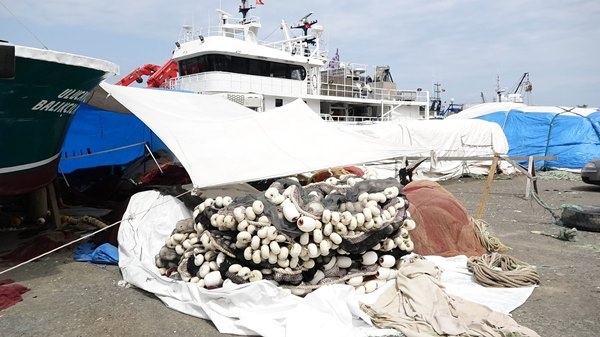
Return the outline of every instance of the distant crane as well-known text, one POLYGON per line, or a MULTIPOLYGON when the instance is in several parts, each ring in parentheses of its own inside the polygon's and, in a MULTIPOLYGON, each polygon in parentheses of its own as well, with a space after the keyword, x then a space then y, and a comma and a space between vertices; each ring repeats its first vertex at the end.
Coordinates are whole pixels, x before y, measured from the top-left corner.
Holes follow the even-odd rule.
POLYGON ((525 72, 520 79, 514 90, 511 92, 514 94, 520 93, 523 91, 529 93, 533 90, 532 85, 530 81, 529 80, 529 73, 525 72))
POLYGON ((500 83, 499 76, 497 76, 497 82, 496 91, 498 99, 498 102, 507 101, 522 103, 523 101, 523 90, 527 95, 527 101, 529 101, 529 95, 532 91, 533 87, 529 79, 529 73, 525 72, 521 77, 514 89, 510 90, 507 95, 503 94, 506 90, 500 87, 500 83))
POLYGON ((483 91, 481 91, 480 94, 482 102, 482 103, 486 103, 485 97, 483 91))

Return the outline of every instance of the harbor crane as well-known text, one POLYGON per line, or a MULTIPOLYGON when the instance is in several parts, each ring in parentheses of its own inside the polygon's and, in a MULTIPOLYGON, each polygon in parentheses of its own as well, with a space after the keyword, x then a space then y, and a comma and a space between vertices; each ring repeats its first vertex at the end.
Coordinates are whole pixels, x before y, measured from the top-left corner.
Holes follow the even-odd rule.
POLYGON ((529 73, 525 72, 520 79, 518 83, 512 93, 515 94, 519 93, 523 91, 529 93, 533 90, 532 85, 530 81, 529 80, 529 73))

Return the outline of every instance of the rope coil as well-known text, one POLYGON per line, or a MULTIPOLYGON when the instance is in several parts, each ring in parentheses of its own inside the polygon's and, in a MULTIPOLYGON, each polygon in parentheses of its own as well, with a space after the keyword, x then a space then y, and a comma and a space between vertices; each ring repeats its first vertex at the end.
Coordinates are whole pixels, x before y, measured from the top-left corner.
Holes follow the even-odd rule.
POLYGON ((476 219, 471 216, 470 221, 471 225, 472 224, 474 231, 482 246, 485 247, 488 252, 494 252, 503 253, 509 251, 511 248, 503 244, 498 238, 491 235, 487 229, 488 223, 481 219, 476 219))
POLYGON ((540 277, 535 267, 507 255, 495 253, 485 255, 469 257, 467 264, 468 270, 472 272, 477 282, 483 286, 488 287, 511 287, 509 288, 530 286, 540 284, 540 277))

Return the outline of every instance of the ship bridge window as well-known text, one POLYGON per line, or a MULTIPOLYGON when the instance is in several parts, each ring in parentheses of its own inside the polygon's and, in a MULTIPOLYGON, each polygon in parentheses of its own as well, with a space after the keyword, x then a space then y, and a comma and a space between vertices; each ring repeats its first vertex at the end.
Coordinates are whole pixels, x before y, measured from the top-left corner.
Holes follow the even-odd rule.
POLYGON ((289 75, 290 79, 292 74, 288 75, 289 69, 289 65, 280 63, 270 63, 270 75, 271 77, 282 78, 287 78, 289 75))
POLYGON ((233 73, 242 74, 244 74, 248 72, 249 64, 248 59, 236 57, 232 57, 232 59, 236 59, 230 63, 230 67, 229 71, 233 73))
POLYGON ((250 59, 248 59, 248 69, 242 74, 247 74, 259 76, 270 76, 269 67, 268 63, 262 60, 250 59))
POLYGON ((304 80, 306 77, 306 71, 304 67, 303 67, 298 66, 291 69, 291 79, 298 80, 304 80))
POLYGON ((208 67, 207 67, 209 71, 226 71, 224 72, 230 71, 230 59, 232 58, 224 55, 207 55, 208 62, 207 63, 208 67))
POLYGON ((218 71, 259 76, 280 78, 296 80, 304 80, 306 77, 306 71, 304 67, 300 65, 293 65, 284 63, 226 55, 214 54, 208 54, 195 57, 179 61, 179 74, 183 76, 210 71, 218 71))

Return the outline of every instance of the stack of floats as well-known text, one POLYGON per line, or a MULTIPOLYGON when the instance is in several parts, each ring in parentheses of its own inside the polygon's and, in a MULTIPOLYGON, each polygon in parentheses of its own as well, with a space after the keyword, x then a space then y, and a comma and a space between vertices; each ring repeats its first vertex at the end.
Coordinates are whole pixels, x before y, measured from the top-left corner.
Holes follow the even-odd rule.
POLYGON ((415 248, 408 233, 416 226, 408 211, 408 201, 402 191, 402 185, 395 179, 369 179, 348 175, 303 186, 293 178, 277 179, 265 192, 233 198, 226 196, 206 199, 194 208, 193 218, 179 221, 156 257, 155 262, 161 273, 171 278, 195 283, 200 287, 211 289, 220 287, 226 278, 237 284, 268 279, 298 295, 304 295, 323 285, 341 283, 353 285, 359 293, 371 292, 396 275, 400 257, 411 252, 415 248))

